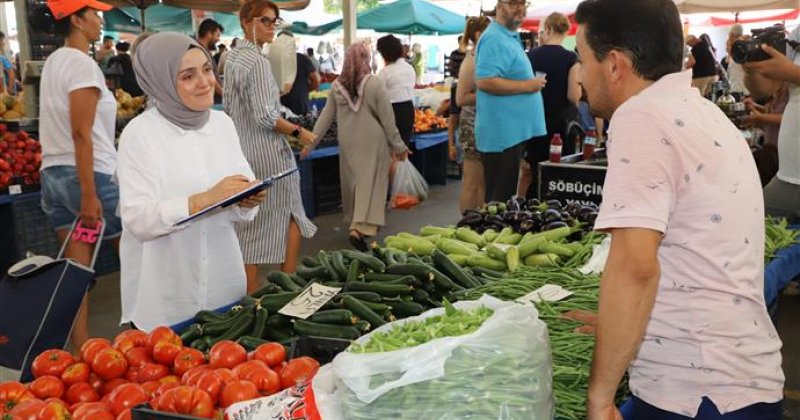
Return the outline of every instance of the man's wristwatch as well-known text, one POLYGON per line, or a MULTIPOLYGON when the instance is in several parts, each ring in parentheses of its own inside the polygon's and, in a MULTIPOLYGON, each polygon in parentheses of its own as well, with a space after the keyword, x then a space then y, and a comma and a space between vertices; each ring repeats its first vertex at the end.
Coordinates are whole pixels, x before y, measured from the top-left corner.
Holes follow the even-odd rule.
POLYGON ((291 133, 292 136, 299 138, 299 137, 301 133, 301 129, 299 125, 296 125, 294 130, 291 133))

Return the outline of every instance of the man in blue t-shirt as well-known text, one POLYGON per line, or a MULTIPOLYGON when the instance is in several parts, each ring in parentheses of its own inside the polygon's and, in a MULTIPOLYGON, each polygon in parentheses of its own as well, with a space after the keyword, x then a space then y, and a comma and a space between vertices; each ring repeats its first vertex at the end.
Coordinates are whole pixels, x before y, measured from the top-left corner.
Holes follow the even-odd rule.
POLYGON ((546 83, 545 78, 535 78, 529 61, 525 53, 517 30, 523 21, 528 3, 520 0, 499 0, 496 9, 496 18, 482 35, 477 45, 476 60, 477 97, 475 131, 477 150, 482 153, 487 201, 505 201, 516 193, 520 162, 526 140, 546 134, 543 102, 540 92, 546 83))

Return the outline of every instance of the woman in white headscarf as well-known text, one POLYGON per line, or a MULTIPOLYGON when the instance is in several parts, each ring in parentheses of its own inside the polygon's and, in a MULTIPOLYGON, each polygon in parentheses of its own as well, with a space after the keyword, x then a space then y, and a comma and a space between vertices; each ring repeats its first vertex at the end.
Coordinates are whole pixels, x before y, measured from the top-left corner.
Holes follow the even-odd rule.
POLYGON ((215 81, 212 57, 197 42, 182 34, 165 32, 152 35, 138 45, 133 62, 138 82, 154 106, 130 122, 121 135, 118 171, 121 217, 124 230, 121 242, 121 272, 122 322, 132 322, 138 329, 149 330, 160 325, 170 325, 189 318, 202 309, 214 309, 239 299, 246 291, 246 280, 241 253, 233 222, 252 220, 265 196, 263 192, 234 205, 178 226, 178 221, 249 187, 255 176, 242 152, 233 122, 225 113, 212 110, 215 81))

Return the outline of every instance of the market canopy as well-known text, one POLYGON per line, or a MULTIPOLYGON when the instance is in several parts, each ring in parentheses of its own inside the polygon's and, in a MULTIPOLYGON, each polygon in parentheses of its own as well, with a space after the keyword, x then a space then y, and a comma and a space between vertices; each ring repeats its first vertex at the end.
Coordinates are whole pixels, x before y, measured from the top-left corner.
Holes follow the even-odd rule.
MULTIPOLYGON (((465 23, 465 17, 424 0, 399 0, 359 13, 357 17, 357 29, 369 29, 383 33, 414 35, 435 35, 458 34, 463 32, 465 23)), ((300 22, 291 28, 297 33, 304 34, 320 35, 341 27, 343 20, 339 19, 328 24, 312 27, 300 22)))
POLYGON ((793 9, 800 8, 800 0, 698 0, 675 0, 679 10, 682 13, 704 13, 727 12, 738 12, 758 10, 793 9))

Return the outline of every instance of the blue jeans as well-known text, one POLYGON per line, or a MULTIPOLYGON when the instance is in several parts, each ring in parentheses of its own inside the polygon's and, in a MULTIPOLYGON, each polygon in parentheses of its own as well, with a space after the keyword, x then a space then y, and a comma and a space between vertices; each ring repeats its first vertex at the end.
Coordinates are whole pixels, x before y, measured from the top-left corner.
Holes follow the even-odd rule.
MULTIPOLYGON (((770 403, 759 403, 751 405, 735 411, 729 412, 723 415, 719 411, 712 401, 705 396, 700 407, 697 414, 693 419, 704 420, 714 420, 718 419, 727 420, 780 420, 783 418, 782 413, 782 402, 770 403)), ((684 420, 693 418, 663 410, 649 404, 638 398, 633 397, 632 417, 625 420, 684 420)))
MULTIPOLYGON (((43 169, 41 173, 41 202, 43 210, 55 230, 69 229, 80 213, 81 199, 81 192, 76 167, 72 166, 54 166, 43 169)), ((111 239, 119 237, 122 231, 121 220, 116 214, 119 200, 119 190, 117 185, 111 182, 112 175, 94 172, 95 184, 98 196, 103 208, 103 216, 106 225, 103 239, 111 239)))

